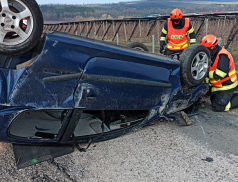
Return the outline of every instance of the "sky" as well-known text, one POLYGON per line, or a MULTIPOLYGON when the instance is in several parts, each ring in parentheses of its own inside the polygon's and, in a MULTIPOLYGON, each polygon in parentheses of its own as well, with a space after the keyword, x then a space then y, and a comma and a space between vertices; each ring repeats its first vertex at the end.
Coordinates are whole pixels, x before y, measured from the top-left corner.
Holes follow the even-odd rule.
MULTIPOLYGON (((99 4, 112 3, 116 3, 123 2, 134 1, 132 0, 36 0, 37 3, 41 5, 42 4, 97 4, 101 3, 99 4)), ((135 1, 137 0, 133 0, 135 1)))

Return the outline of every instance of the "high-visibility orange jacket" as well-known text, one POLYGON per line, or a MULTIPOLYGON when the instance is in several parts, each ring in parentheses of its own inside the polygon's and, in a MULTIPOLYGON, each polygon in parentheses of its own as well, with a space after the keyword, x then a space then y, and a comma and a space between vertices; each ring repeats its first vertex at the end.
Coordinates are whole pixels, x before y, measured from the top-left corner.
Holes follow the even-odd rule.
MULTIPOLYGON (((166 38, 166 36, 168 40, 168 31, 169 33, 171 29, 171 25, 170 23, 170 28, 169 30, 168 26, 169 28, 168 23, 169 20, 171 21, 171 19, 168 19, 167 20, 165 23, 163 28, 162 29, 160 39, 160 46, 165 46, 165 44, 167 48, 166 38)), ((189 21, 189 28, 187 29, 186 36, 189 36, 190 40, 190 44, 195 44, 196 42, 196 35, 193 27, 190 21, 191 20, 186 20, 186 22, 189 21)), ((180 22, 178 24, 172 23, 172 27, 173 31, 175 28, 175 31, 178 30, 184 29, 185 23, 185 19, 190 19, 188 18, 182 18, 180 22)), ((173 51, 178 51, 176 50, 181 51, 177 49, 173 50, 170 48, 169 49, 173 51)), ((174 35, 180 35, 180 33, 176 33, 176 31, 174 35)))
POLYGON ((187 33, 188 30, 190 26, 190 20, 189 18, 185 18, 185 24, 183 28, 181 29, 175 29, 172 24, 172 21, 169 17, 168 20, 168 43, 167 48, 170 50, 183 50, 188 46, 187 33))
POLYGON ((230 53, 224 48, 222 48, 217 55, 215 60, 213 64, 210 68, 209 73, 209 78, 212 88, 211 92, 222 91, 230 90, 234 88, 238 85, 237 79, 237 75, 236 72, 235 65, 234 61, 230 53), (230 68, 228 73, 226 73, 221 70, 220 70, 217 68, 219 60, 219 56, 222 54, 224 54, 228 56, 229 60, 229 66, 230 68), (214 78, 214 74, 218 75, 223 79, 216 79, 214 78), (229 81, 229 79, 231 84, 225 84, 225 85, 222 83, 229 81))

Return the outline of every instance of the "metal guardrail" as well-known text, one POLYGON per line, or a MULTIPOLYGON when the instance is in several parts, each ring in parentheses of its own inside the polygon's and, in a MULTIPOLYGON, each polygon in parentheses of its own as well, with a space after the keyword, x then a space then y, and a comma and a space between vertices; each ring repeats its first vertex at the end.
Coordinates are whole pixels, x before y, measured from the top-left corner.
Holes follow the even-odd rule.
MULTIPOLYGON (((44 30, 53 31, 58 31, 65 32, 70 34, 88 37, 105 41, 115 42, 115 39, 117 44, 125 44, 131 41, 137 41, 145 43, 150 43, 154 42, 154 46, 159 45, 160 34, 163 27, 165 20, 170 16, 164 16, 160 15, 157 17, 129 18, 121 19, 113 19, 86 21, 73 22, 51 23, 52 24, 46 23, 44 25, 44 30)), ((214 13, 184 14, 184 17, 189 17, 194 28, 197 36, 197 40, 200 40, 205 35, 210 33, 222 38, 224 44, 230 44, 232 41, 236 43, 237 42, 236 37, 238 29, 238 22, 237 24, 238 12, 236 11, 234 12, 218 12, 214 13)))

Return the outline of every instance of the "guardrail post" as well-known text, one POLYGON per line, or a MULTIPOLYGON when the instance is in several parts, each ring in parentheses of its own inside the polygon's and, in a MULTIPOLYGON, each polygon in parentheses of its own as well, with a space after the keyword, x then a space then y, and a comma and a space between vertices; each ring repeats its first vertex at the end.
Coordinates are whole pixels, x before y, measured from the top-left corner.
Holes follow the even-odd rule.
POLYGON ((155 47, 154 42, 155 44, 154 35, 152 35, 152 36, 152 53, 155 53, 155 47))
POLYGON ((119 45, 119 37, 117 32, 116 36, 117 40, 117 45, 119 45))
POLYGON ((105 33, 105 25, 104 20, 102 24, 103 24, 103 36, 105 33))
POLYGON ((74 30, 74 34, 77 35, 78 35, 78 31, 79 23, 78 23, 74 30))
POLYGON ((115 28, 114 21, 112 21, 113 25, 113 33, 115 36, 115 28))
POLYGON ((87 24, 87 28, 86 26, 87 29, 87 33, 89 30, 89 22, 85 23, 87 24))
POLYGON ((105 35, 106 40, 107 38, 107 33, 109 29, 108 26, 108 22, 106 21, 105 29, 106 27, 105 31, 106 29, 105 35))
POLYGON ((124 27, 125 39, 126 43, 127 41, 127 34, 125 22, 124 20, 124 27))
POLYGON ((141 24, 141 20, 139 18, 139 26, 140 38, 140 42, 142 42, 142 32, 141 28, 142 28, 141 24))
POLYGON ((118 26, 117 30, 115 31, 114 36, 112 40, 114 43, 114 40, 118 33, 122 24, 122 21, 118 26))
POLYGON ((134 21, 134 27, 129 39, 129 41, 130 41, 135 32, 139 22, 138 21, 134 21))
POLYGON ((227 31, 225 31, 226 27, 225 24, 226 26, 226 14, 224 18, 224 23, 223 27, 222 36, 223 40, 225 40, 225 37, 223 37, 225 32, 227 31))
POLYGON ((208 26, 208 18, 205 19, 206 30, 205 31, 207 36, 208 26))

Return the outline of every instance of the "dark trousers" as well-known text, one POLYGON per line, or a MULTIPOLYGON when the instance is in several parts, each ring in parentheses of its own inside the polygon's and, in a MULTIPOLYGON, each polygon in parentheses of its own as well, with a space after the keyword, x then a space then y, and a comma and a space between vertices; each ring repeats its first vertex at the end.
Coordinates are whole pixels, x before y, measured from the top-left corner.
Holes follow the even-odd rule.
POLYGON ((212 109, 217 112, 225 111, 226 107, 230 101, 231 103, 231 108, 229 109, 238 108, 238 93, 234 93, 234 91, 219 91, 216 93, 212 94, 210 98, 212 105, 212 109))
POLYGON ((166 55, 172 58, 172 60, 174 56, 177 55, 177 59, 179 60, 179 56, 183 51, 184 50, 180 50, 176 51, 170 50, 167 48, 165 48, 164 56, 165 55, 166 55))

